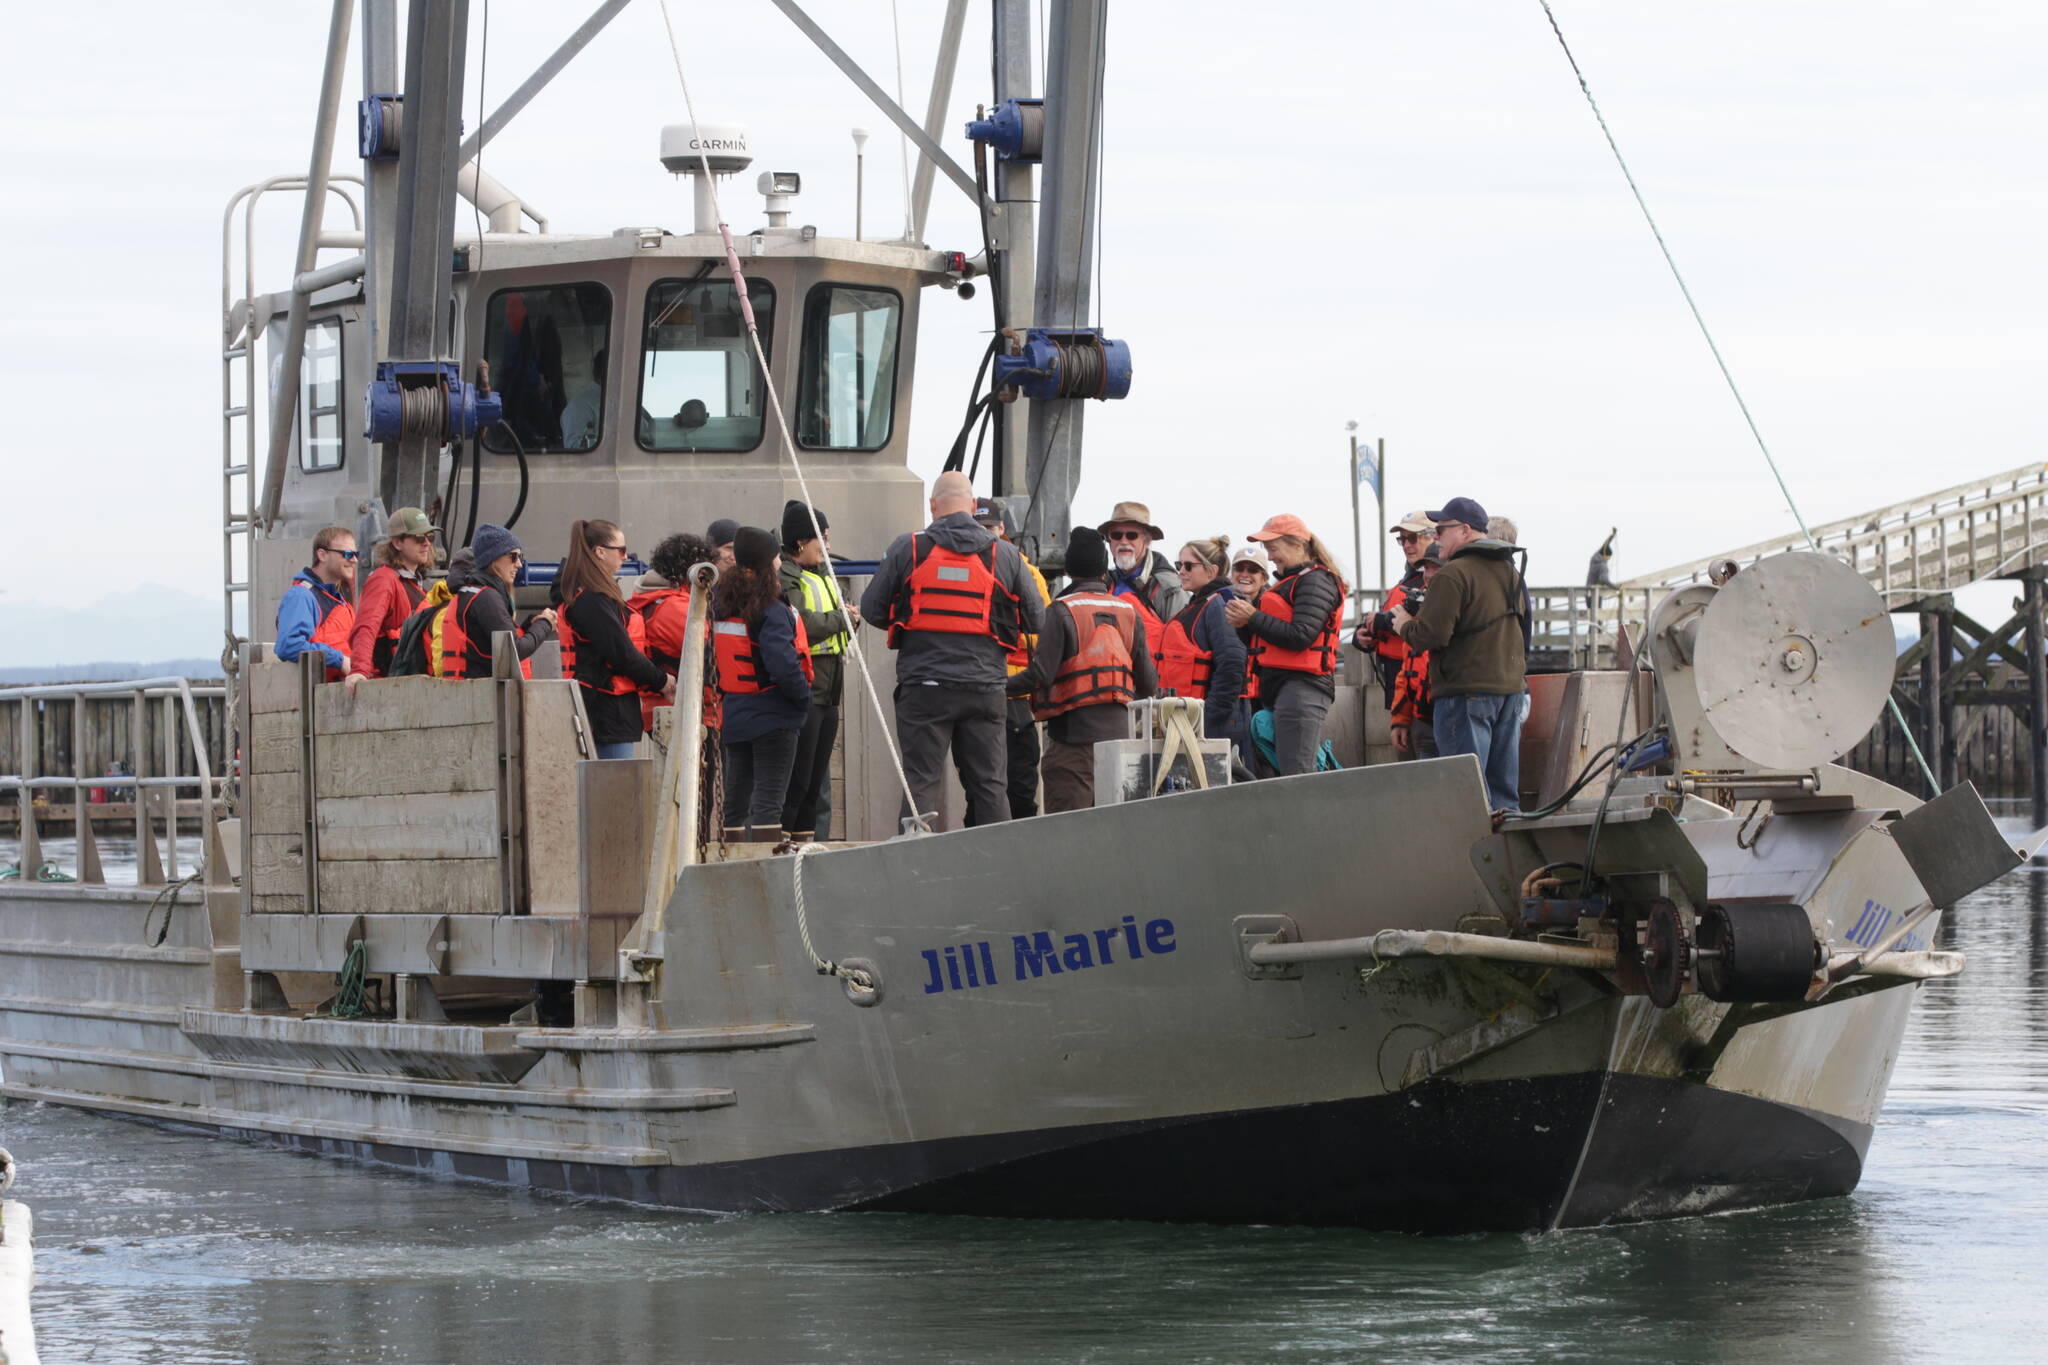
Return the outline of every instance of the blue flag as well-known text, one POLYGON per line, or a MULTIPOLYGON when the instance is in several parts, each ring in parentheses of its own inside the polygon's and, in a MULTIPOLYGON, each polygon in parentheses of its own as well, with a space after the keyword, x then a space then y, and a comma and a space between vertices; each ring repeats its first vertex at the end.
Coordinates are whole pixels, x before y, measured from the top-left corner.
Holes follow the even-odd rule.
POLYGON ((1381 500, 1381 472, 1377 447, 1368 443, 1360 443, 1357 448, 1355 462, 1355 476, 1358 483, 1371 488, 1376 501, 1381 500))

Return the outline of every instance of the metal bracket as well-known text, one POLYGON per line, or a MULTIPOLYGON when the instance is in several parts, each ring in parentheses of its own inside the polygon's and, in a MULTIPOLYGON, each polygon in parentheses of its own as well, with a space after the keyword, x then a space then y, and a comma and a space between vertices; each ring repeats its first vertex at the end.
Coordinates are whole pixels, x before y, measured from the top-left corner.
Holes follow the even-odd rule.
POLYGON ((1260 964, 1252 961, 1250 951, 1253 947, 1281 943, 1293 943, 1301 941, 1297 925, 1290 917, 1283 915, 1251 915, 1237 917, 1233 922, 1237 937, 1240 968, 1249 980, 1295 980, 1302 976, 1300 964, 1260 964))

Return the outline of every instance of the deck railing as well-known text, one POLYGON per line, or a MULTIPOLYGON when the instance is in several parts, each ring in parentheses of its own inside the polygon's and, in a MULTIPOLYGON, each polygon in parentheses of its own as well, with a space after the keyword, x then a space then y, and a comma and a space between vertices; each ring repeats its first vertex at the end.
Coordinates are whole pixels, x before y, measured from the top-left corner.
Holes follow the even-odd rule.
MULTIPOLYGON (((202 702, 211 716, 225 703, 223 684, 197 684, 179 676, 128 681, 39 685, 0 689, 0 718, 13 752, 0 773, 0 793, 13 792, 18 815, 19 855, 14 867, 24 881, 46 878, 39 834, 38 792, 70 792, 76 840, 75 865, 69 879, 92 885, 105 882, 94 833, 95 816, 89 796, 93 788, 132 791, 138 885, 162 885, 179 878, 177 838, 180 815, 198 816, 204 826, 218 816, 228 780, 224 766, 216 764, 202 702), (104 723, 110 710, 127 707, 130 722, 124 727, 104 723), (165 834, 160 851, 155 832, 160 822, 165 834), (159 711, 158 724, 149 724, 152 707, 159 711)), ((65 880, 53 868, 47 879, 65 880)))

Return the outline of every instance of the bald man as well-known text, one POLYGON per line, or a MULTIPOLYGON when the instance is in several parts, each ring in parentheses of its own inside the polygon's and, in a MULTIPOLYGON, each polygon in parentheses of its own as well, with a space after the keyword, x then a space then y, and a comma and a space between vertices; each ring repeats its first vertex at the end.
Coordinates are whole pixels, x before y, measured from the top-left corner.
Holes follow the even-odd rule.
POLYGON ((862 597, 859 610, 865 623, 888 630, 890 646, 897 649, 896 730, 917 814, 936 812, 946 756, 949 749, 972 809, 987 812, 990 823, 1008 818, 1005 706, 1008 646, 1042 628, 1042 604, 1017 548, 974 521, 975 494, 965 474, 948 471, 933 483, 930 499, 931 525, 893 541, 862 597))

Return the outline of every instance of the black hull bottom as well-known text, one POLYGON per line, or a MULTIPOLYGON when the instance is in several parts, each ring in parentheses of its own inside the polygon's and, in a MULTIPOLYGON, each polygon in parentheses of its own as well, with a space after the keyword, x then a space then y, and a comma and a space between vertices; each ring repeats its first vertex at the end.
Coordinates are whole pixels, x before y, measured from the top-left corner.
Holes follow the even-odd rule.
POLYGON ((1591 1073, 1469 1085, 1435 1083, 1391 1096, 1279 1108, 897 1144, 694 1166, 626 1167, 528 1160, 234 1130, 234 1136, 436 1174, 700 1211, 733 1212, 855 1209, 996 1216, 1331 1225, 1426 1233, 1583 1227, 1778 1205, 1846 1194, 1857 1184, 1871 1129, 1827 1115, 1681 1081, 1591 1073))

